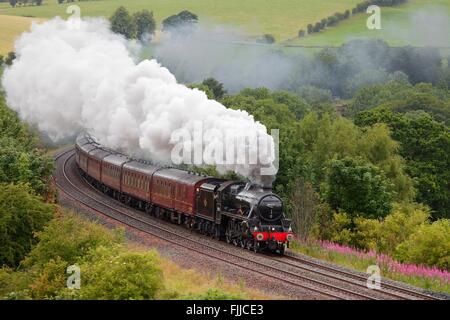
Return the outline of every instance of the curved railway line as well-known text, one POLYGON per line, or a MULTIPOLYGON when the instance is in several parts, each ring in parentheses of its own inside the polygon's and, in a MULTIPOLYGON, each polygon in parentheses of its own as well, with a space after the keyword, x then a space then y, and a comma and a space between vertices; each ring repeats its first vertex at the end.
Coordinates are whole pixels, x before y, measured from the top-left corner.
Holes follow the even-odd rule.
POLYGON ((244 271, 253 273, 276 280, 290 287, 294 292, 299 289, 305 292, 312 292, 323 298, 334 299, 363 299, 368 300, 391 299, 438 299, 418 291, 389 283, 382 282, 382 287, 379 291, 366 288, 367 278, 360 274, 321 264, 293 255, 280 256, 256 254, 243 249, 239 250, 229 245, 214 241, 214 245, 206 236, 190 234, 188 230, 166 223, 149 216, 144 216, 144 213, 128 207, 114 199, 103 194, 85 181, 78 173, 74 159, 74 149, 71 148, 54 156, 57 166, 55 174, 58 190, 83 207, 98 214, 106 216, 129 227, 200 255, 219 261, 244 271))

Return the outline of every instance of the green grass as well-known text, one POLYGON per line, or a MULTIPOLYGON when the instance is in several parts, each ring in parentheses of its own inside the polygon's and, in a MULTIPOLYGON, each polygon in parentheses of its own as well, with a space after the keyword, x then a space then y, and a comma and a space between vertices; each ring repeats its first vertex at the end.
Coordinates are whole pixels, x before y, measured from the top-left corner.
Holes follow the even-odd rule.
POLYGON ((306 25, 336 12, 342 12, 355 6, 360 0, 265 0, 228 0, 224 1, 210 0, 111 0, 84 1, 67 4, 59 5, 56 0, 46 0, 42 6, 32 6, 11 8, 8 4, 0 4, 0 14, 30 16, 49 18, 56 16, 67 17, 66 8, 73 3, 81 7, 81 16, 105 16, 109 17, 118 6, 123 5, 133 12, 138 10, 145 9, 153 10, 157 22, 161 22, 164 18, 185 9, 189 10, 197 14, 201 22, 210 22, 231 25, 245 30, 254 35, 261 35, 267 33, 273 34, 277 40, 284 40, 295 37, 301 28, 306 29, 306 25))
MULTIPOLYGON (((406 45, 414 45, 421 46, 425 43, 432 44, 427 41, 435 35, 426 34, 426 30, 414 24, 412 20, 412 16, 417 13, 432 10, 436 10, 450 17, 450 0, 409 0, 409 2, 403 5, 395 7, 385 7, 381 8, 381 16, 382 30, 369 30, 366 26, 366 22, 369 15, 364 13, 356 15, 334 27, 325 30, 319 33, 313 34, 302 39, 296 39, 289 44, 310 45, 323 45, 338 46, 352 39, 371 38, 378 38, 386 40, 389 44, 401 46, 406 45)), ((446 38, 444 46, 450 46, 450 30, 443 30, 444 37, 446 38)), ((433 24, 433 21, 428 22, 433 24)))

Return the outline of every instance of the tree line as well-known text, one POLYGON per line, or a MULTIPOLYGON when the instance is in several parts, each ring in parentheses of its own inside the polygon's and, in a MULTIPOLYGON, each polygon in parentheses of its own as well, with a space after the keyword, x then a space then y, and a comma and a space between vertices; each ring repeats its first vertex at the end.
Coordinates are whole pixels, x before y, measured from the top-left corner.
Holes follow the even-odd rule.
POLYGON ((394 6, 402 4, 408 1, 406 0, 368 0, 360 3, 350 10, 345 10, 343 13, 337 12, 335 14, 321 20, 315 23, 308 24, 306 30, 302 29, 298 30, 298 35, 300 38, 306 36, 306 34, 311 34, 319 32, 325 28, 334 26, 338 24, 339 22, 350 18, 351 14, 355 15, 356 13, 366 12, 367 8, 372 5, 385 6, 394 6))

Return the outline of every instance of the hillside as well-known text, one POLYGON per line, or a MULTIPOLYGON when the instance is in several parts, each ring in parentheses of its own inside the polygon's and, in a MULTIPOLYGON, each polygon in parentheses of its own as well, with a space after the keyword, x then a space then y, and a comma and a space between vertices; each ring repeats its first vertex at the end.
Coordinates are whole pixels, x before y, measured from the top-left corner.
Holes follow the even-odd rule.
POLYGON ((360 38, 381 38, 387 41, 392 45, 412 45, 421 46, 425 45, 438 46, 450 46, 450 1, 446 0, 409 0, 409 3, 396 7, 382 7, 381 16, 382 30, 370 30, 366 28, 366 22, 369 15, 363 14, 356 15, 334 27, 326 29, 319 33, 308 36, 302 39, 296 39, 290 42, 290 44, 313 45, 334 45, 338 46, 350 40, 360 38))
POLYGON ((200 21, 231 25, 246 30, 252 34, 260 35, 267 33, 273 34, 279 41, 295 37, 299 29, 306 28, 307 24, 339 11, 339 13, 355 6, 361 0, 323 0, 319 1, 311 0, 279 0, 275 1, 265 0, 248 0, 244 1, 234 0, 223 1, 209 0, 150 0, 146 1, 138 0, 108 0, 84 1, 59 5, 56 0, 44 0, 44 4, 38 7, 34 6, 12 8, 6 3, 0 5, 0 14, 8 15, 29 16, 44 18, 50 18, 58 15, 67 18, 66 8, 73 3, 80 6, 82 16, 110 16, 118 6, 123 5, 132 12, 143 9, 153 10, 156 19, 158 23, 168 16, 185 9, 196 13, 199 17, 200 21))

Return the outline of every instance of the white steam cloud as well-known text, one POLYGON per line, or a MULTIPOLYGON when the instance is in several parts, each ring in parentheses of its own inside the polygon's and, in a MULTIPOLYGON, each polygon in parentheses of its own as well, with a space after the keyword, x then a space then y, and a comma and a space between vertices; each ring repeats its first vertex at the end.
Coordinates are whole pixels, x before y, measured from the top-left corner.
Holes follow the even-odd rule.
POLYGON ((2 83, 7 95, 7 103, 27 122, 37 126, 55 141, 67 138, 83 131, 89 132, 103 144, 136 155, 164 162, 170 162, 175 142, 172 135, 176 130, 194 135, 194 130, 200 122, 204 133, 212 129, 216 134, 201 142, 203 150, 218 150, 219 146, 233 145, 236 137, 247 134, 269 142, 269 148, 260 148, 247 142, 243 147, 250 157, 258 155, 258 164, 219 164, 209 159, 222 172, 231 170, 248 178, 254 182, 267 184, 267 180, 272 181, 273 177, 261 177, 260 172, 261 163, 271 164, 274 160, 273 141, 266 128, 245 111, 230 110, 214 100, 209 100, 202 91, 190 89, 178 83, 173 75, 154 60, 145 60, 136 64, 130 51, 130 43, 110 31, 108 22, 103 19, 69 21, 55 18, 47 22, 33 25, 31 31, 23 34, 15 43, 17 58, 12 66, 4 72, 2 83))

